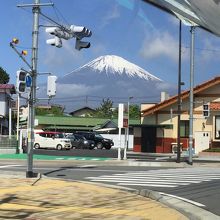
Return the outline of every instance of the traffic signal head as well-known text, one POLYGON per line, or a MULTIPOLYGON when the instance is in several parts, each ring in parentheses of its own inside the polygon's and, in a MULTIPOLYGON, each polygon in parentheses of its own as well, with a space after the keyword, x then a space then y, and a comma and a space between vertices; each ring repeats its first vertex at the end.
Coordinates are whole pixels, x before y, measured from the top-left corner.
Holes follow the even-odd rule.
POLYGON ((73 37, 73 36, 64 30, 58 27, 50 27, 45 29, 46 32, 52 34, 50 35, 54 35, 59 38, 63 38, 63 39, 67 40, 73 37))
POLYGON ((58 37, 55 36, 53 39, 48 39, 46 42, 46 43, 51 45, 54 46, 58 47, 58 48, 62 47, 62 40, 58 37))
POLYGON ((91 37, 92 33, 90 30, 82 26, 78 26, 72 25, 71 24, 70 29, 73 33, 76 38, 81 39, 85 37, 91 37))
POLYGON ((80 50, 84 48, 89 48, 90 46, 90 42, 84 42, 79 39, 76 38, 75 49, 80 50))
POLYGON ((16 81, 16 91, 19 93, 24 93, 26 89, 26 77, 27 73, 25 71, 21 70, 19 70, 18 72, 17 70, 16 81))

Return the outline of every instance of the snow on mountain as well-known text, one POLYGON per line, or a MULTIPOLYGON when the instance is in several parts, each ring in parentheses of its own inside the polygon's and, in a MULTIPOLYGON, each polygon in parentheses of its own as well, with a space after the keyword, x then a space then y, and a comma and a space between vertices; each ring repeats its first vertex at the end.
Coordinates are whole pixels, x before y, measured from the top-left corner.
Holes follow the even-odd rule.
POLYGON ((139 77, 143 79, 150 80, 157 80, 161 81, 161 79, 160 79, 146 71, 138 66, 126 60, 121 57, 113 55, 108 55, 104 56, 101 56, 97 58, 85 65, 77 69, 76 71, 80 71, 87 68, 92 68, 90 69, 98 72, 101 73, 105 72, 107 74, 120 74, 118 75, 126 74, 130 77, 139 77))

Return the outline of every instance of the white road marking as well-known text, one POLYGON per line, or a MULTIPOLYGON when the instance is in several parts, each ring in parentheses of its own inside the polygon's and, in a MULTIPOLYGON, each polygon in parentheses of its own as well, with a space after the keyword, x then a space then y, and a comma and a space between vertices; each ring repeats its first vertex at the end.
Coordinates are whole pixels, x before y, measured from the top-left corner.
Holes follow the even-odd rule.
POLYGON ((9 165, 4 165, 0 166, 0 169, 4 168, 13 167, 17 167, 22 166, 24 165, 11 164, 9 165))
POLYGON ((164 192, 159 192, 159 194, 171 197, 176 198, 181 200, 195 205, 200 207, 204 207, 206 206, 202 204, 188 199, 181 197, 170 194, 162 193, 164 192))

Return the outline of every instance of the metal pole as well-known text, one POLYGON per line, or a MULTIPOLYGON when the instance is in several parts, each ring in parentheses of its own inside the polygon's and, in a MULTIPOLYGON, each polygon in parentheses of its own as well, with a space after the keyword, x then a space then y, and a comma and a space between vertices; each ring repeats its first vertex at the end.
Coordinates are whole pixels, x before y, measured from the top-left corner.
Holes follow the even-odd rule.
POLYGON ((37 175, 33 173, 33 152, 34 132, 34 127, 35 113, 34 106, 36 99, 36 87, 37 69, 38 49, 38 44, 39 26, 40 0, 34 0, 33 13, 33 22, 32 43, 32 84, 29 99, 29 113, 28 134, 28 162, 27 166, 26 177, 30 178, 35 176, 37 175))
POLYGON ((195 28, 196 27, 192 26, 190 31, 191 33, 191 39, 190 56, 190 108, 189 125, 189 158, 188 162, 191 166, 193 164, 192 157, 193 139, 193 106, 194 102, 193 95, 194 77, 194 48, 195 32, 195 28))
POLYGON ((17 130, 16 139, 17 143, 16 150, 16 154, 19 154, 19 125, 20 127, 19 123, 20 111, 20 96, 18 93, 17 100, 17 130))
POLYGON ((179 55, 178 72, 178 114, 177 131, 177 161, 175 162, 180 163, 181 152, 180 149, 181 145, 180 147, 180 128, 181 112, 181 44, 182 38, 181 40, 182 36, 181 37, 182 33, 182 23, 180 19, 179 26, 179 55))
POLYGON ((9 113, 9 141, 11 138, 12 124, 12 111, 11 106, 11 102, 10 100, 9 113))
POLYGON ((121 160, 121 127, 119 127, 119 140, 118 153, 118 160, 121 160))

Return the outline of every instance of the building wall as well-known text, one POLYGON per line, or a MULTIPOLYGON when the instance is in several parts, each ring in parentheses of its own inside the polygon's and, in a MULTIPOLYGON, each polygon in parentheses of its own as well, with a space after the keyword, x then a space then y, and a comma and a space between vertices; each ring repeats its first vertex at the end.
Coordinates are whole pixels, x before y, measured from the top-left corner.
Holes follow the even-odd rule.
POLYGON ((0 115, 4 116, 5 117, 8 113, 8 103, 6 98, 6 94, 2 93, 0 93, 0 115))
MULTIPOLYGON (((141 121, 142 125, 172 125, 172 128, 168 127, 158 127, 157 131, 156 152, 172 152, 171 143, 177 142, 177 124, 178 120, 177 109, 177 104, 173 104, 153 114, 142 117, 141 121)), ((207 119, 203 117, 203 105, 212 102, 220 102, 220 86, 216 85, 211 88, 204 91, 194 96, 194 108, 193 135, 195 139, 195 132, 210 132, 210 147, 220 147, 220 139, 215 139, 215 116, 218 115, 220 116, 220 110, 216 111, 210 111, 210 115, 207 119)), ((189 98, 182 100, 182 107, 181 120, 189 120, 189 98)), ((189 146, 188 142, 188 138, 181 138, 181 143, 183 143, 183 149, 186 150, 189 146)), ((135 141, 134 145, 136 145, 136 135, 135 137, 135 141)), ((139 143, 142 141, 138 141, 139 143)), ((137 137, 141 138, 140 136, 137 137)))

